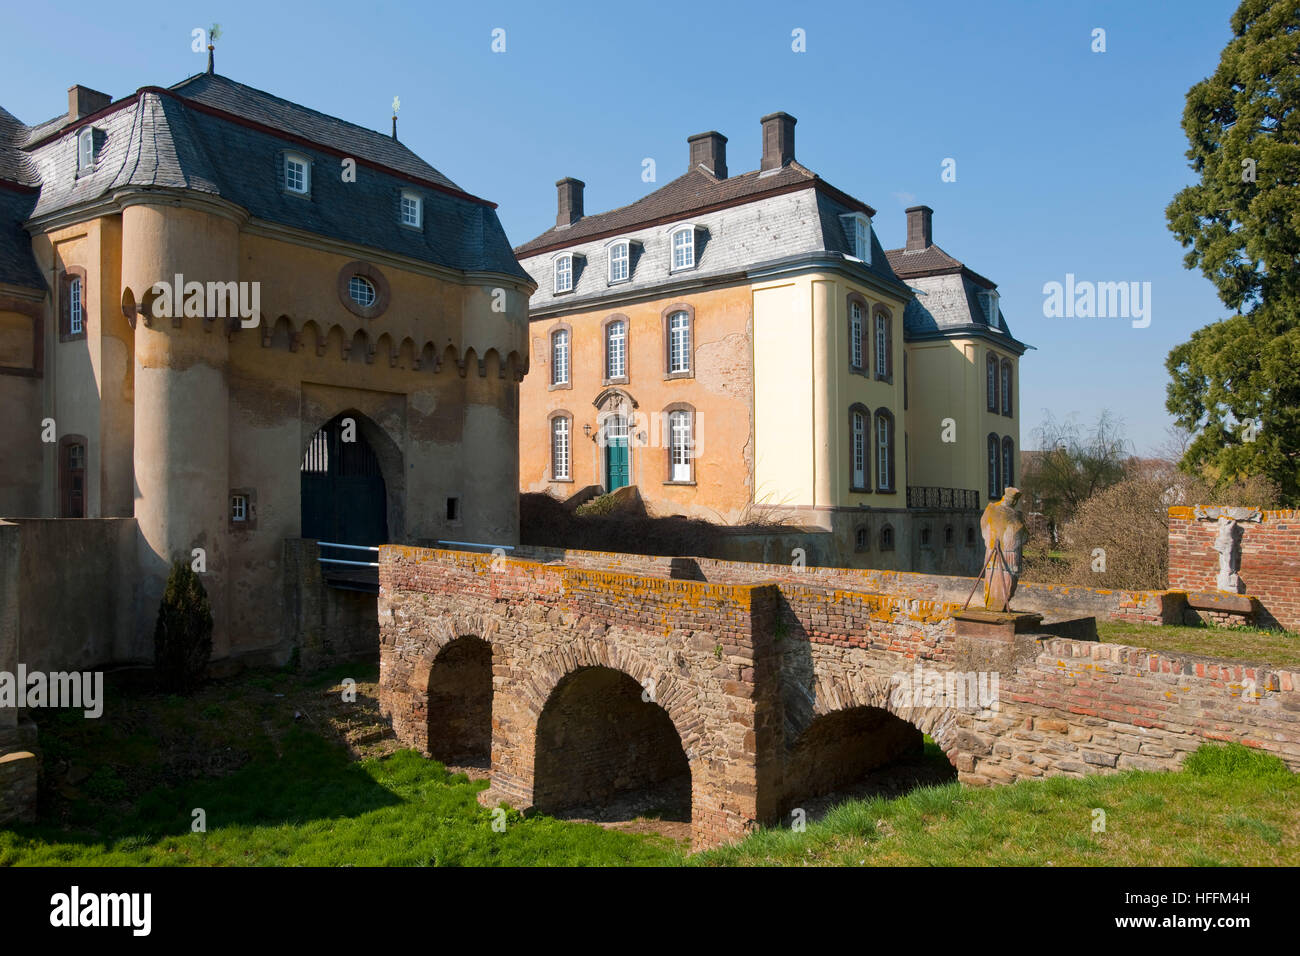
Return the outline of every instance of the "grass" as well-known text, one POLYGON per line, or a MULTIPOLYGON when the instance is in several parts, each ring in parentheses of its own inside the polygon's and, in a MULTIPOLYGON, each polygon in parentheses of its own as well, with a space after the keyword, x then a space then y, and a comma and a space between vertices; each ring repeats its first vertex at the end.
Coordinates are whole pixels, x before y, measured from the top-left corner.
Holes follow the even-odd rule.
POLYGON ((1300 635, 1288 631, 1225 627, 1160 625, 1099 619, 1097 623, 1098 638, 1104 642, 1133 645, 1157 651, 1183 652, 1272 665, 1283 668, 1300 668, 1300 635))
POLYGON ((632 865, 1300 865, 1300 779, 1275 758, 1237 745, 1204 747, 1188 759, 1184 773, 1126 773, 1077 779, 1058 778, 973 790, 955 784, 919 789, 903 797, 846 802, 802 832, 764 829, 739 844, 690 857, 668 838, 483 808, 475 799, 487 781, 472 781, 389 741, 372 743, 375 720, 373 665, 306 677, 278 672, 210 685, 190 699, 110 687, 104 718, 92 721, 61 712, 38 712, 46 771, 39 823, 0 831, 0 865, 290 865, 353 866, 632 865), (358 704, 341 705, 338 682, 349 675, 358 681, 358 704), (196 808, 203 811, 207 832, 193 832, 196 808), (1105 811, 1105 832, 1093 831, 1096 809, 1105 811))

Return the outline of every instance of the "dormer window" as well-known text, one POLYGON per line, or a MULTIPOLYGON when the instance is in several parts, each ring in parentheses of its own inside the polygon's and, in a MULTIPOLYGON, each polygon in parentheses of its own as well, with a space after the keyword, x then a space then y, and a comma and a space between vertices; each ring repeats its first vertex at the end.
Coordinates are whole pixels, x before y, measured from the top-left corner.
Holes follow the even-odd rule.
POLYGON ((871 220, 866 215, 859 213, 841 216, 846 237, 850 245, 854 257, 869 265, 871 264, 871 220))
POLYGON ((422 198, 412 191, 402 191, 400 202, 400 224, 418 229, 422 227, 422 198))
POLYGON ((573 264, 572 255, 563 255, 555 260, 555 293, 571 292, 573 285, 573 264))
POLYGON ((995 330, 1000 328, 998 321, 999 309, 999 294, 992 290, 984 290, 979 293, 980 302, 987 324, 995 330))
POLYGON ((284 187, 286 191, 299 195, 307 195, 310 191, 310 161, 303 155, 287 152, 284 156, 284 187))
POLYGON ((695 264, 695 236, 693 227, 683 227, 672 234, 672 262, 671 271, 694 268, 695 264))
POLYGON ((77 140, 78 172, 89 171, 94 167, 94 129, 90 126, 86 126, 78 133, 77 140))
POLYGON ((630 243, 625 240, 613 243, 609 248, 609 283, 612 284, 629 280, 630 243))

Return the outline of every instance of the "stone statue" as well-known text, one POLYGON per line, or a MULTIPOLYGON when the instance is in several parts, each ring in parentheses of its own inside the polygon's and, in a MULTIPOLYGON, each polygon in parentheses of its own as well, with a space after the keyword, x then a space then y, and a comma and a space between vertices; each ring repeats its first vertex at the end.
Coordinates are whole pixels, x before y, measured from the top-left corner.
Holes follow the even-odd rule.
POLYGON ((985 606, 987 610, 1001 611, 1007 609, 1016 589, 1020 572, 1023 548, 1029 537, 1026 522, 1020 511, 1015 507, 1020 497, 1020 490, 1007 486, 1001 500, 987 504, 980 522, 981 534, 986 547, 985 556, 986 583, 985 588, 985 606), (1005 566, 995 555, 995 547, 1000 544, 1005 566))
POLYGON ((1216 582, 1217 590, 1240 593, 1240 581, 1239 576, 1241 552, 1239 545, 1244 532, 1238 521, 1225 514, 1220 514, 1218 518, 1218 530, 1213 546, 1214 550, 1219 553, 1219 569, 1216 582))

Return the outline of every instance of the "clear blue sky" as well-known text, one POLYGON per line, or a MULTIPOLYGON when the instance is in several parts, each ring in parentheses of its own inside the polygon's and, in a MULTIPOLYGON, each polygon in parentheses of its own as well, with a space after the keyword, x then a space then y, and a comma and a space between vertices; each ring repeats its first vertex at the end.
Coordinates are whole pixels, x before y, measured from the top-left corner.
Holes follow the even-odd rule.
POLYGON ((588 212, 626 204, 657 187, 641 180, 642 158, 656 159, 659 185, 686 170, 688 135, 715 128, 728 136, 728 165, 734 173, 758 167, 760 115, 782 109, 797 117, 796 156, 832 183, 877 208, 876 229, 886 248, 902 245, 906 205, 931 205, 936 243, 1000 285, 1004 313, 1018 338, 1036 347, 1021 364, 1022 445, 1029 448, 1043 410, 1090 423, 1104 407, 1121 416, 1139 453, 1165 439, 1165 355, 1194 329, 1226 314, 1207 279, 1182 267, 1182 250, 1166 228, 1163 209, 1190 177, 1180 121, 1186 90, 1213 71, 1228 37, 1233 0, 1086 2, 835 2, 803 9, 766 0, 735 4, 549 3, 108 3, 76 1, 49 8, 27 3, 6 10, 0 103, 29 125, 66 111, 66 88, 77 82, 120 97, 143 85, 169 85, 205 68, 205 54, 191 52, 191 29, 221 23, 217 72, 350 121, 387 131, 392 98, 401 96, 399 135, 415 151, 467 190, 495 201, 513 244, 531 238, 555 222, 555 180, 569 174, 585 180, 588 212), (1084 280, 1152 283, 1152 322, 1143 330, 1126 319, 1044 318, 1042 285, 1068 273, 1084 280), (957 182, 940 182, 941 162, 956 159, 957 182), (491 52, 492 29, 506 30, 506 53, 491 52), (1092 30, 1106 30, 1106 53, 1092 53, 1092 30), (791 52, 793 29, 806 31, 807 52, 791 52))

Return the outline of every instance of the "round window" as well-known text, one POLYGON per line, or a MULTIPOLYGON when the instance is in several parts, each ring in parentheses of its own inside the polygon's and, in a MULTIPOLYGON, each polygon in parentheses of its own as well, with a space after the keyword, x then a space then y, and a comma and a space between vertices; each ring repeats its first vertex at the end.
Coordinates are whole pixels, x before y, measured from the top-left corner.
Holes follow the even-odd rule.
POLYGON ((349 280, 348 287, 349 295, 354 302, 363 307, 369 307, 374 304, 376 297, 375 285, 368 279, 359 275, 353 275, 349 280))

